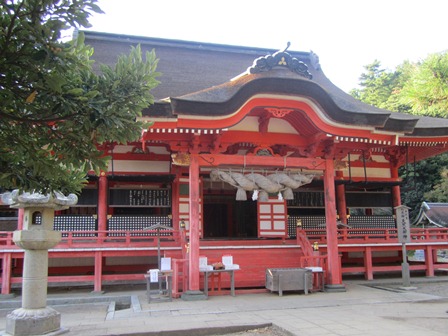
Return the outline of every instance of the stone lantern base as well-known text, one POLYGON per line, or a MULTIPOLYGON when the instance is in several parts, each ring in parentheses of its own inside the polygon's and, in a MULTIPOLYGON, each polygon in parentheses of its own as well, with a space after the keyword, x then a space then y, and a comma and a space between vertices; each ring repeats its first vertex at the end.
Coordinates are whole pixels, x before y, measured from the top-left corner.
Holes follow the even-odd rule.
POLYGON ((48 275, 48 249, 57 245, 61 238, 61 233, 53 230, 55 210, 61 210, 66 209, 77 202, 76 194, 66 197, 57 191, 47 195, 35 193, 19 193, 19 189, 9 193, 1 194, 1 201, 5 204, 9 204, 12 208, 24 208, 23 219, 23 230, 13 232, 13 242, 24 250, 24 264, 22 278, 22 308, 17 309, 6 316, 6 335, 18 336, 53 335, 59 335, 69 330, 60 328, 61 318, 60 313, 50 307, 46 307, 48 275), (36 220, 40 217, 40 221, 36 220))
POLYGON ((19 308, 7 315, 6 324, 6 335, 20 336, 43 335, 58 335, 69 331, 66 329, 60 327, 61 314, 49 306, 41 309, 29 309, 19 308))

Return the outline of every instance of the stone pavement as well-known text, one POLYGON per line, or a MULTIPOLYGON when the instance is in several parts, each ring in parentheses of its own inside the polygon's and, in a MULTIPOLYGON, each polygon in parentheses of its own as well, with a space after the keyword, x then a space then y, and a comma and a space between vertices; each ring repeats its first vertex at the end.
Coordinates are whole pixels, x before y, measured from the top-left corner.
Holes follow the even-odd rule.
MULTIPOLYGON (((227 295, 211 296, 206 301, 185 301, 178 299, 168 302, 148 303, 144 287, 136 286, 120 291, 111 290, 102 295, 92 295, 85 289, 59 291, 51 291, 48 296, 49 305, 61 313, 62 319, 61 326, 70 330, 63 335, 71 336, 114 335, 163 335, 167 336, 228 334, 244 329, 261 328, 272 324, 284 331, 283 335, 317 336, 330 335, 434 336, 448 334, 448 277, 440 276, 434 278, 412 278, 412 284, 416 289, 400 289, 400 279, 377 281, 344 281, 347 291, 340 293, 317 292, 307 295, 287 292, 281 297, 274 293, 263 292, 255 294, 238 293, 235 298, 227 295)), ((20 297, 13 299, 0 299, 0 331, 5 329, 7 313, 20 305, 20 297)))

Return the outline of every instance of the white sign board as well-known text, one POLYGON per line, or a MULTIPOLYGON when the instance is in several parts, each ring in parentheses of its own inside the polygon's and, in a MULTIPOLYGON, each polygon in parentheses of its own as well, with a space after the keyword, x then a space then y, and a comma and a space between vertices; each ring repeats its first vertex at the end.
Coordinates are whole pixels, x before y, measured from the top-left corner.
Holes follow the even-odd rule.
POLYGON ((159 269, 151 269, 149 270, 150 276, 150 282, 153 283, 158 282, 159 269))
POLYGON ((411 242, 409 214, 409 208, 403 205, 397 207, 395 207, 396 213, 396 219, 398 235, 398 239, 400 243, 409 243, 411 242))
POLYGON ((161 271, 166 271, 171 270, 171 258, 167 257, 163 257, 165 258, 161 258, 161 271))

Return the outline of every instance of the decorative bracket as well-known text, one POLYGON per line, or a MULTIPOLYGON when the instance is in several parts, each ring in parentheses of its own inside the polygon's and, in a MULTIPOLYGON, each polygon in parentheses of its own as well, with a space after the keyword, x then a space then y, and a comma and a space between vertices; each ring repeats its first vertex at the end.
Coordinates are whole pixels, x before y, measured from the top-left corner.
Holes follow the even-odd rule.
POLYGON ((272 114, 274 117, 278 118, 282 118, 295 110, 293 109, 284 108, 266 107, 265 110, 272 114))

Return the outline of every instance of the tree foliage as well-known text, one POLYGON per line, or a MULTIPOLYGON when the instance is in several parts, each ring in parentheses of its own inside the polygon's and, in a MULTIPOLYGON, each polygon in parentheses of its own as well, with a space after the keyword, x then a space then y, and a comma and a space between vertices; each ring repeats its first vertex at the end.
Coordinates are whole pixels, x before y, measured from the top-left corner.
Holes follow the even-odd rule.
POLYGON ((448 202, 448 168, 443 168, 441 174, 441 179, 439 183, 435 184, 433 188, 425 193, 424 196, 425 201, 432 202, 448 202))
POLYGON ((424 115, 438 117, 448 117, 448 51, 441 53, 430 55, 419 64, 414 65, 412 70, 411 79, 405 82, 402 89, 399 94, 399 99, 401 103, 410 106, 413 114, 420 115, 424 115))
POLYGON ((376 60, 365 66, 366 72, 361 74, 359 84, 361 88, 359 89, 354 89, 350 92, 352 96, 366 103, 377 107, 386 109, 397 112, 409 112, 409 106, 401 102, 399 98, 399 94, 405 83, 410 80, 411 72, 413 67, 411 63, 405 62, 394 71, 387 71, 381 67, 380 61, 376 60))
POLYGON ((361 74, 359 84, 363 89, 353 90, 352 93, 356 98, 368 104, 382 108, 386 107, 388 98, 391 96, 394 86, 395 73, 387 72, 381 68, 381 64, 378 60, 374 60, 372 63, 365 66, 366 72, 361 74))
MULTIPOLYGON (((365 67, 366 71, 360 77, 360 89, 352 90, 351 94, 356 98, 375 106, 397 112, 442 117, 448 117, 448 53, 429 55, 427 59, 415 64, 405 61, 393 71, 386 71, 377 60, 365 67)), ((433 158, 414 163, 411 157, 407 164, 399 170, 403 180, 401 202, 411 208, 411 216, 417 212, 421 202, 425 200, 443 202, 448 202, 448 194, 442 191, 448 184, 447 180, 448 174, 443 173, 444 167, 448 166, 448 155, 444 154, 433 158)))
POLYGON ((444 181, 444 177, 443 172, 448 163, 448 154, 443 154, 417 162, 410 162, 405 166, 400 169, 400 175, 404 181, 401 190, 401 195, 402 203, 411 208, 410 213, 411 217, 417 215, 420 205, 422 201, 427 201, 448 202, 448 198, 436 200, 435 195, 428 199, 427 197, 436 186, 444 181))
POLYGON ((94 49, 85 45, 83 35, 67 42, 61 40, 62 34, 69 28, 89 27, 88 18, 92 12, 102 12, 94 0, 25 0, 21 1, 11 0, 1 2, 0 67, 0 187, 6 189, 19 188, 23 190, 45 192, 56 190, 64 192, 79 192, 82 188, 87 172, 106 168, 107 160, 101 148, 106 143, 125 143, 139 138, 143 124, 137 120, 143 108, 154 102, 150 90, 157 86, 157 60, 154 52, 147 52, 144 59, 139 47, 133 48, 128 55, 121 56, 114 68, 101 64, 98 71, 94 71, 91 57, 94 49))

